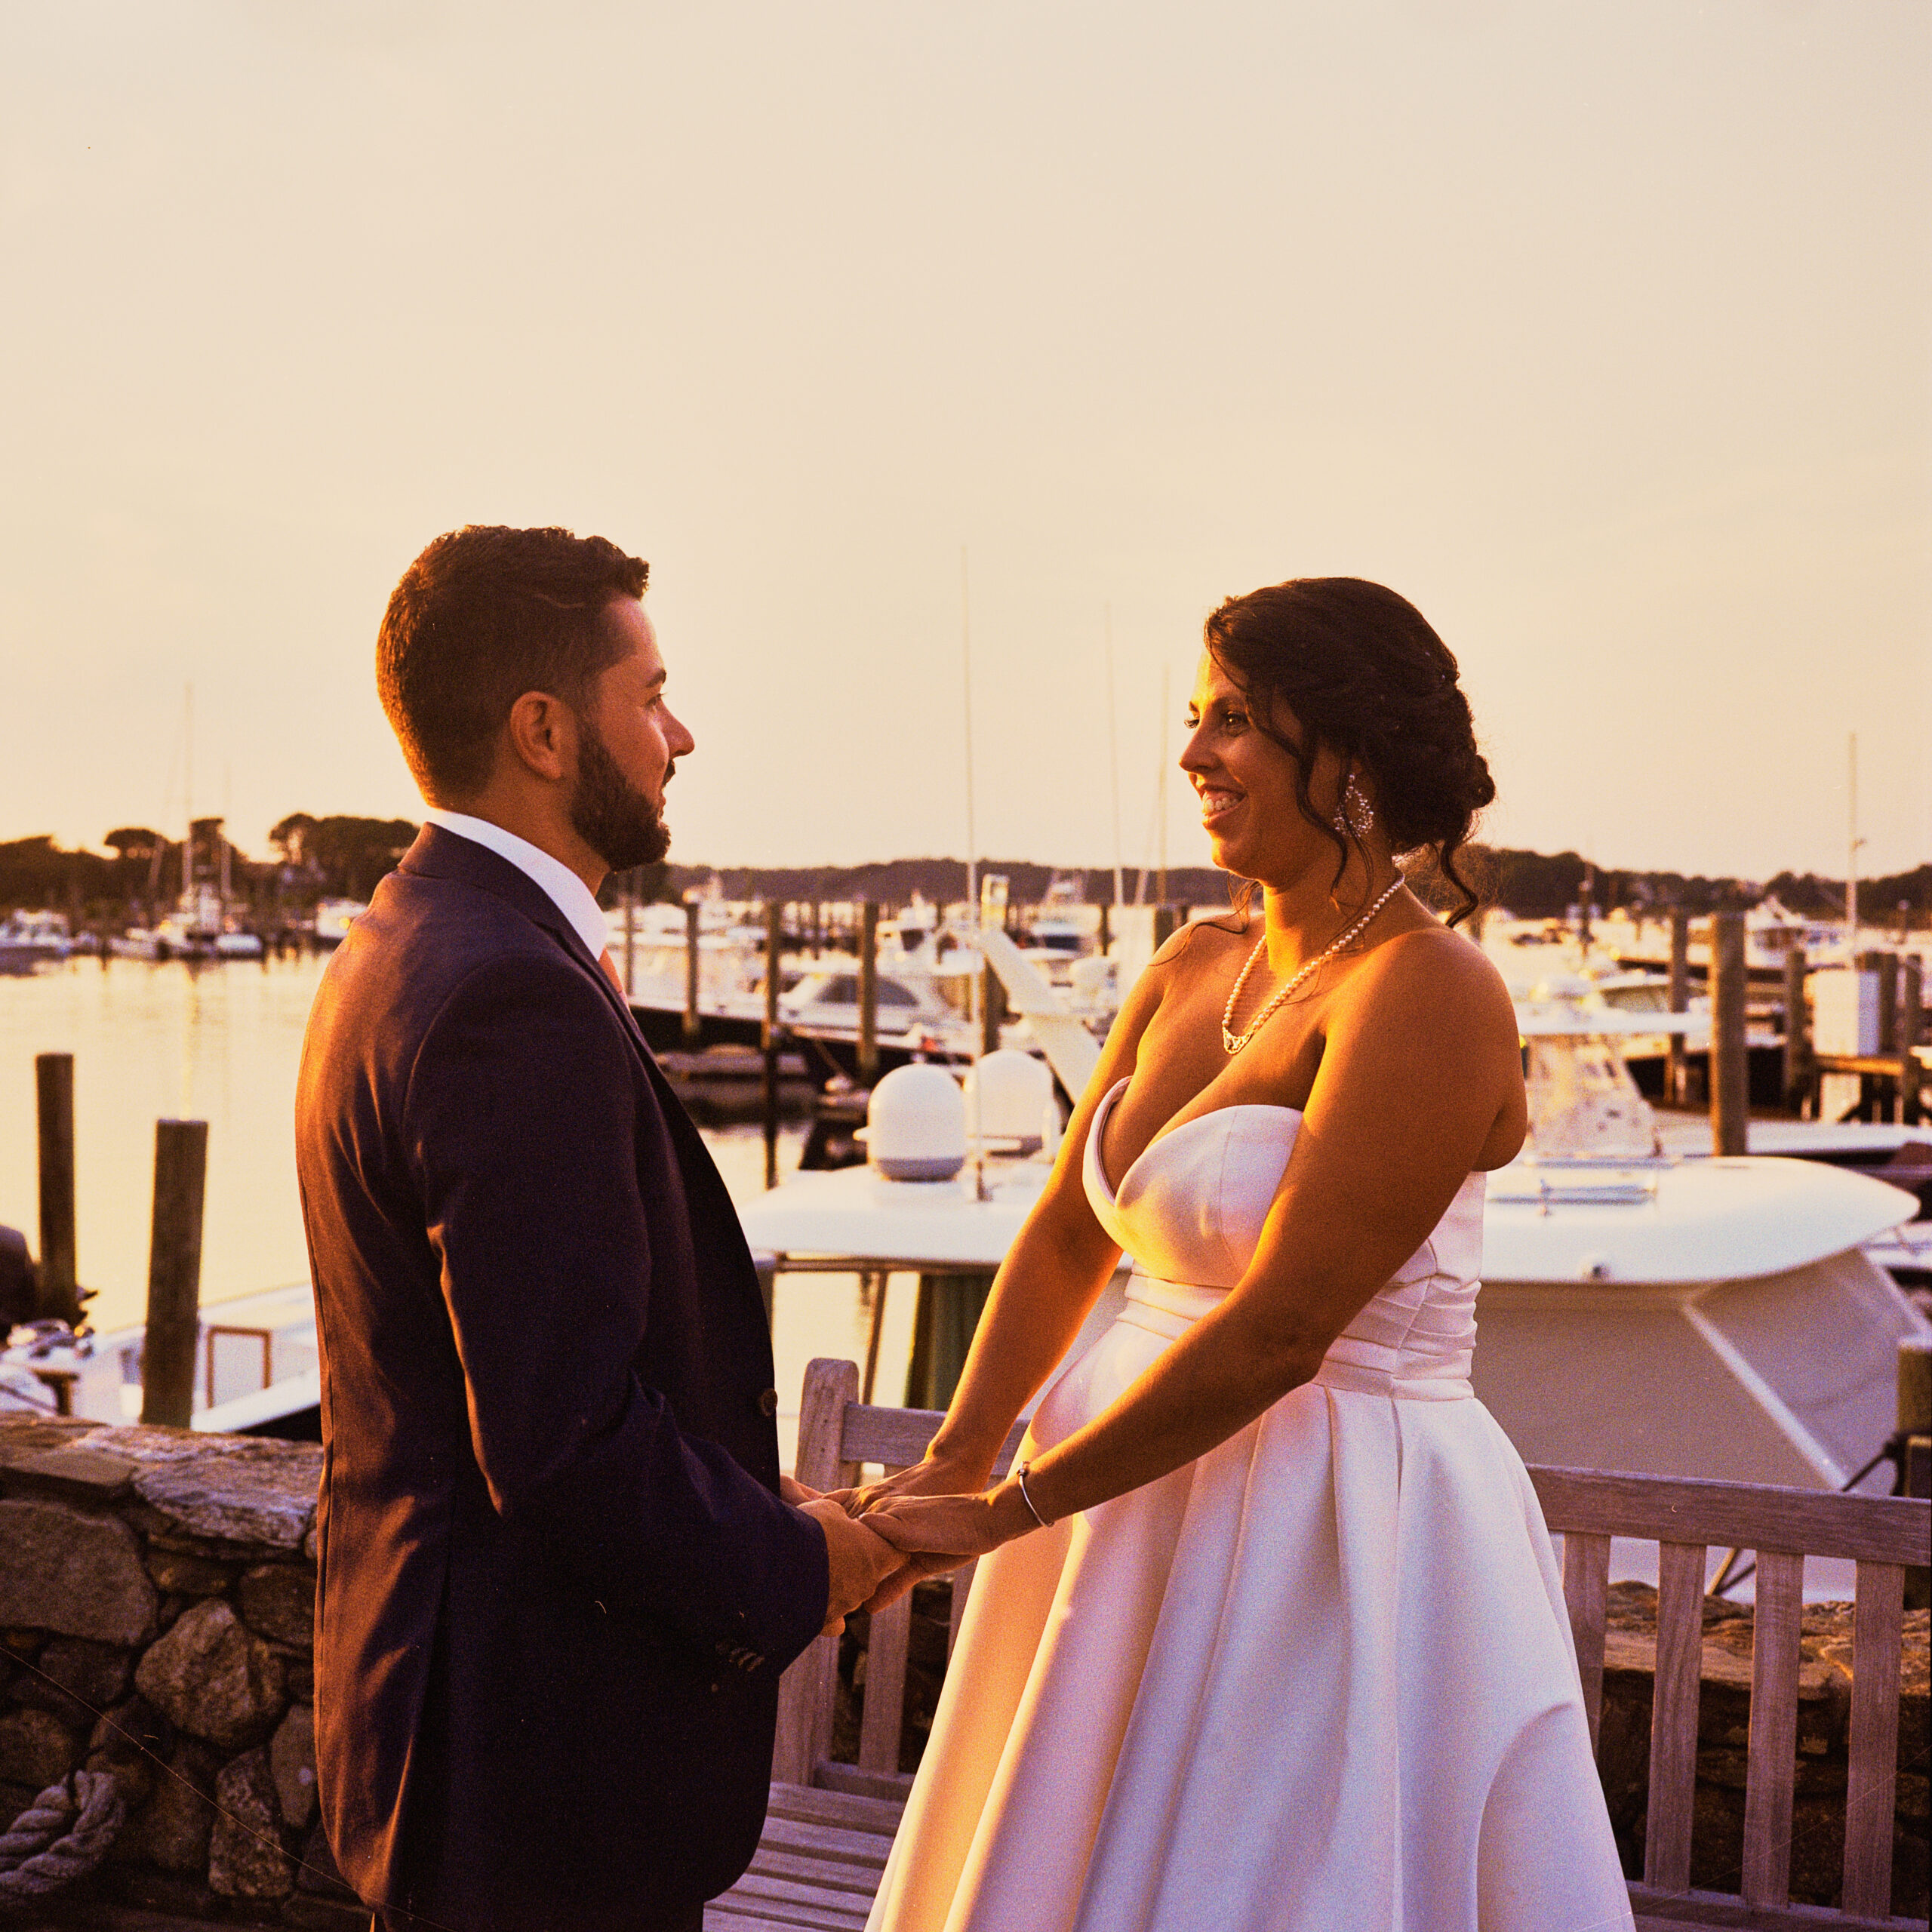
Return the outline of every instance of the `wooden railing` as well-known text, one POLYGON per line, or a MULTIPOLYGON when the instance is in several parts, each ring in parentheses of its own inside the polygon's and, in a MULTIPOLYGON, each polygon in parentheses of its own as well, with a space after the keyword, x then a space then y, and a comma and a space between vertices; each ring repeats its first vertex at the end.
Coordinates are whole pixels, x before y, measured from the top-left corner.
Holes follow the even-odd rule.
MULTIPOLYGON (((1924 1561, 1932 1531, 1932 1504, 1927 1501, 1533 1466, 1530 1472, 1550 1529, 1564 1537, 1564 1584, 1594 1744, 1600 1724, 1612 1537, 1657 1542, 1660 1583, 1644 1878, 1630 1887, 1640 1927, 1676 1924, 1903 1932, 1921 1921, 1890 1917, 1904 1568, 1924 1561), (1842 1906, 1835 1910, 1789 1903, 1804 1558, 1807 1554, 1854 1559, 1857 1566, 1842 1906), (1691 1889, 1690 1878, 1706 1551, 1712 1546, 1755 1551, 1757 1568, 1742 1884, 1737 1895, 1691 1889)), ((912 1607, 909 1596, 872 1617, 857 1764, 829 1760, 836 1685, 837 1640, 820 1639, 783 1679, 774 1777, 783 1788, 817 1786, 860 1803, 902 1798, 910 1781, 897 1771, 912 1607)), ((861 1405, 854 1364, 820 1359, 807 1370, 795 1466, 800 1480, 820 1489, 850 1485, 866 1463, 895 1469, 918 1461, 943 1417, 937 1412, 861 1405)), ((971 1565, 954 1574, 951 1632, 955 1636, 972 1580, 971 1565)), ((996 1466, 1003 1472, 1021 1437, 1017 1426, 996 1466)))

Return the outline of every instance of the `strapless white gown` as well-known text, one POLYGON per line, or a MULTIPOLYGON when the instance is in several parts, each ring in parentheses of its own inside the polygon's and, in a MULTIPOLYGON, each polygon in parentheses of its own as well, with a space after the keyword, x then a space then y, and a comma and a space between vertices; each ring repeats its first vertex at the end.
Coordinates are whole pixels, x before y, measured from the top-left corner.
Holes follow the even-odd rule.
MULTIPOLYGON (((1571 1932, 1631 1927, 1632 1915, 1593 1762, 1558 1574, 1536 1497, 1516 1452, 1469 1386, 1485 1177, 1467 1180, 1432 1235, 1334 1343, 1317 1377, 1192 1466, 1004 1548, 981 1563, 926 1752, 870 1921, 869 1932, 1571 1932)), ((1097 1216, 1136 1262, 1124 1313, 1051 1388, 1031 1424, 1036 1447, 1059 1441, 1111 1403, 1243 1274, 1284 1173, 1300 1115, 1275 1106, 1237 1106, 1198 1117, 1160 1137, 1111 1190, 1098 1158, 1104 1120, 1125 1082, 1106 1096, 1087 1144, 1085 1186, 1097 1216)))

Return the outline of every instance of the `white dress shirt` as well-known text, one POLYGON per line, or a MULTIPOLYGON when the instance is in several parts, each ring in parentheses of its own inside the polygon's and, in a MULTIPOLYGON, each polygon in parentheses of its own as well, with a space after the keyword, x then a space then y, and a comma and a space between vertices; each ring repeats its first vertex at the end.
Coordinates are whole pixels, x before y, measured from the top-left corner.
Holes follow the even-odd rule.
POLYGON ((432 807, 425 812, 426 822, 481 845, 518 867, 543 890, 580 938, 593 958, 600 958, 609 945, 609 931, 606 916, 580 878, 553 856, 490 820, 432 807))

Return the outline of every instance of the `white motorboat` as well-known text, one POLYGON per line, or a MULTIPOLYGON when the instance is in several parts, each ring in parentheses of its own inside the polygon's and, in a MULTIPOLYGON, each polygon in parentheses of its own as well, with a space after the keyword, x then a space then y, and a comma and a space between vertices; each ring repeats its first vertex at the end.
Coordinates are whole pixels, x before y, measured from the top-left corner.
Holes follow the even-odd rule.
MULTIPOLYGON (((192 1426, 196 1431, 266 1434, 319 1441, 320 1380, 312 1294, 306 1281, 202 1306, 196 1348, 192 1426)), ((16 1328, 0 1355, 0 1407, 32 1407, 116 1425, 139 1420, 143 1400, 141 1371, 146 1331, 141 1324, 75 1337, 61 1324, 36 1323, 16 1328)))
POLYGON ((0 922, 0 973, 25 973, 42 964, 66 958, 73 944, 66 916, 54 911, 15 910, 0 922))
POLYGON ((317 946, 331 949, 342 943, 354 920, 368 909, 366 903, 351 899, 331 897, 318 900, 312 917, 312 931, 317 946))
MULTIPOLYGON (((1475 1386, 1527 1461, 1826 1488, 1884 1486, 1890 1472, 1867 1468, 1894 1429, 1897 1343, 1932 1327, 1865 1247, 1911 1219, 1914 1197, 1865 1176, 1772 1156, 1680 1160, 1660 1152, 1654 1121, 1607 1035, 1657 1023, 1653 1014, 1552 1014, 1548 1030, 1531 1041, 1532 1145, 1490 1182, 1475 1386)), ((996 1267, 1044 1183, 1044 1164, 986 1154, 961 1178, 894 1181, 876 1166, 799 1175, 743 1208, 747 1234, 780 1264, 924 1272, 996 1267)), ((1083 1088, 1097 1051, 1080 1023, 1000 935, 986 934, 988 954, 1069 1091, 1083 1088)))

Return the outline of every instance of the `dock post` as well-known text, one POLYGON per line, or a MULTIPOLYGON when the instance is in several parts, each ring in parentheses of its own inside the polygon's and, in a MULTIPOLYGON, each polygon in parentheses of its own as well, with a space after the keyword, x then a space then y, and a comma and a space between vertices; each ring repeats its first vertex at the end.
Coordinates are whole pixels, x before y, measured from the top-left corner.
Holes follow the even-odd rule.
POLYGON ((35 1308, 37 1318, 62 1320, 75 1326, 80 1320, 80 1300, 77 1285, 73 1088, 73 1058, 69 1054, 48 1053, 35 1056, 38 1165, 39 1254, 35 1308))
POLYGON ((685 994, 682 1027, 683 1040, 687 1048, 695 1050, 700 1043, 702 1029, 700 1011, 700 904, 694 900, 685 903, 685 994))
MULTIPOLYGON (((1667 995, 1669 1011, 1680 1014, 1688 1011, 1688 914, 1683 907, 1673 906, 1669 911, 1669 943, 1667 995)), ((1687 1081, 1684 1039, 1681 1032, 1672 1032, 1669 1037, 1666 1095, 1669 1104, 1681 1108, 1687 1103, 1687 1081)))
POLYGON ((1743 1155, 1748 1151, 1749 1084, 1746 1031, 1746 987, 1744 918, 1740 912, 1727 911, 1712 913, 1709 981, 1712 1002, 1709 1092, 1714 1153, 1718 1155, 1743 1155))
POLYGON ((982 1053, 992 1053, 999 1050, 1001 1029, 1009 1014, 1004 983, 989 964, 982 967, 982 993, 980 1004, 982 1053))
POLYGON ((1111 942, 1109 909, 1108 903, 1103 900, 1099 905, 1099 920, 1097 934, 1099 954, 1104 958, 1109 953, 1111 942))
POLYGON ((1152 949, 1156 953, 1177 929, 1177 908, 1164 900, 1154 907, 1152 921, 1152 949))
POLYGON ((762 1115, 764 1155, 764 1185, 768 1190, 777 1185, 777 1146, 779 1114, 779 996, 783 930, 783 908, 779 902, 771 901, 766 905, 764 1011, 761 1028, 763 1058, 762 1115))
POLYGON ((142 1423, 186 1429, 190 1425, 198 1324, 198 1303, 208 1128, 205 1121, 162 1120, 157 1123, 153 1211, 143 1377, 143 1396, 142 1423))
POLYGON ((623 993, 627 1003, 632 996, 634 982, 635 909, 635 882, 637 876, 635 869, 624 873, 621 897, 623 915, 623 993))
POLYGON ((1805 1099, 1814 1092, 1816 1076, 1813 1065, 1807 982, 1807 958, 1802 946, 1792 946, 1784 961, 1784 1035, 1783 1088, 1785 1107, 1794 1116, 1802 1116, 1805 1099))
POLYGON ((879 911, 877 902, 868 898, 861 906, 857 966, 859 1024, 856 1066, 858 1084, 869 1089, 878 1077, 878 1004, 877 937, 879 911))
POLYGON ((1917 957, 1906 955, 1900 961, 1894 1041, 1900 1061, 1900 1124, 1912 1126, 1919 1125, 1924 1117, 1922 1094, 1924 1069, 1915 1050, 1924 1030, 1923 968, 1917 957))
MULTIPOLYGON (((1923 1336, 1909 1336, 1898 1340, 1897 1432, 1893 1440, 1900 1458, 1895 1493, 1912 1497, 1932 1494, 1932 1340, 1923 1336)), ((1914 1565, 1906 1570, 1905 1607, 1924 1610, 1932 1602, 1932 1569, 1914 1565)))

